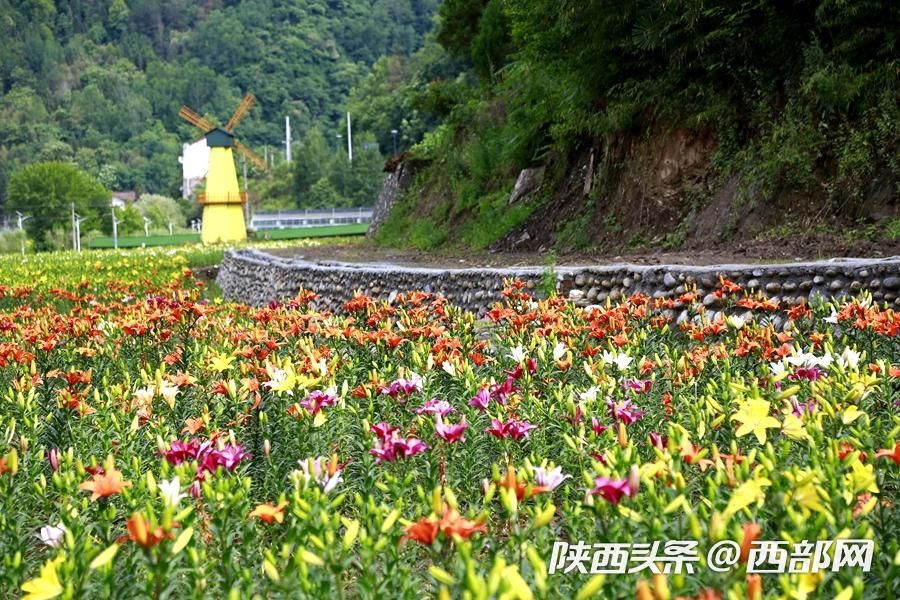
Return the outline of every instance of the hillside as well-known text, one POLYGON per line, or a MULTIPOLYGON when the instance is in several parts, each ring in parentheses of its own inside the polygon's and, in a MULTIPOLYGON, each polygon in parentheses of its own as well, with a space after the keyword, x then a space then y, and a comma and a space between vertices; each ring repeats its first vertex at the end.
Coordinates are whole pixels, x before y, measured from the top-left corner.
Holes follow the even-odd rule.
POLYGON ((90 3, 78 0, 0 0, 0 195, 2 201, 9 174, 21 166, 39 160, 71 160, 109 189, 128 189, 178 195, 181 175, 177 160, 182 143, 196 137, 196 131, 179 120, 177 110, 184 103, 222 123, 228 118, 245 91, 256 93, 260 103, 241 124, 241 140, 258 151, 280 151, 284 116, 290 114, 297 140, 312 128, 341 132, 339 121, 347 94, 368 72, 370 67, 382 54, 405 56, 421 46, 424 34, 430 29, 438 0, 107 0, 90 3))
POLYGON ((788 237, 876 242, 895 248, 900 237, 900 10, 897 2, 870 0, 849 3, 827 0, 786 3, 736 1, 709 3, 680 0, 662 3, 598 0, 560 4, 554 0, 448 0, 441 5, 436 48, 426 46, 400 69, 378 68, 360 85, 379 106, 409 106, 439 122, 409 154, 417 172, 375 238, 382 244, 427 249, 450 247, 507 250, 597 250, 609 253, 748 243, 781 243, 788 237), (448 57, 458 62, 448 71, 448 57))

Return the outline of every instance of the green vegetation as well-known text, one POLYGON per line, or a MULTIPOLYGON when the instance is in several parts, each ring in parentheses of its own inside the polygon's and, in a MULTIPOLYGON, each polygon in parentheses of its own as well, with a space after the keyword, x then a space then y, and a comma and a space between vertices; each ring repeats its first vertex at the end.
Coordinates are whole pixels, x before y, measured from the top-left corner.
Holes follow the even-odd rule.
MULTIPOLYGON (((177 234, 172 236, 166 235, 136 236, 122 236, 118 238, 118 247, 123 248, 128 248, 193 244, 200 242, 200 234, 177 234)), ((93 249, 114 248, 115 246, 113 238, 108 236, 101 236, 90 239, 88 246, 93 249)))
POLYGON ((10 180, 6 206, 12 214, 16 211, 27 212, 30 218, 24 222, 25 230, 34 241, 37 249, 45 250, 60 246, 57 240, 71 230, 72 211, 76 211, 78 215, 86 219, 82 226, 83 231, 101 227, 100 213, 109 203, 109 193, 95 180, 70 164, 61 162, 34 163, 16 172, 10 180))
MULTIPOLYGON (((368 224, 348 224, 342 225, 289 229, 279 229, 256 232, 251 239, 258 240, 291 240, 296 239, 362 235, 366 232, 368 224)), ((200 234, 176 234, 174 235, 122 236, 118 237, 118 247, 123 248, 128 248, 162 246, 176 246, 200 243, 200 234)), ((93 249, 114 248, 114 238, 107 236, 96 236, 89 241, 88 246, 93 249)), ((17 245, 12 251, 18 251, 17 245)))
POLYGON ((254 234, 253 238, 259 240, 281 240, 311 238, 317 238, 333 236, 343 236, 364 235, 368 228, 368 224, 351 224, 327 226, 290 229, 278 229, 259 231, 254 234))
MULTIPOLYGON (((708 136, 715 141, 710 158, 718 177, 740 176, 739 202, 763 201, 784 190, 812 199, 832 212, 845 209, 881 189, 900 196, 900 4, 881 0, 850 2, 827 0, 797 3, 749 2, 617 2, 594 0, 567 4, 564 11, 556 0, 445 0, 436 37, 408 61, 380 62, 358 88, 379 111, 418 112, 441 124, 412 149, 415 155, 433 160, 413 189, 425 196, 406 198, 379 237, 384 243, 424 246, 443 243, 482 245, 495 234, 464 235, 465 230, 485 232, 498 227, 498 219, 520 222, 494 199, 511 190, 519 170, 537 164, 569 166, 574 153, 592 145, 607 149, 630 140, 646 140, 654 133, 683 129, 708 136)), ((566 169, 556 169, 546 188, 558 187, 566 169)), ((562 236, 582 244, 575 230, 562 236)))
MULTIPOLYGON (((316 0, 114 0, 94 3, 75 0, 0 0, 0 197, 4 202, 9 177, 14 171, 34 161, 61 161, 74 163, 108 189, 130 189, 179 196, 181 144, 196 138, 197 131, 177 118, 178 107, 184 103, 222 124, 229 116, 245 91, 255 92, 260 102, 240 125, 241 141, 263 153, 266 146, 280 156, 285 114, 291 117, 298 147, 312 128, 321 127, 331 139, 342 130, 344 100, 352 87, 364 79, 370 66, 383 54, 405 56, 419 48, 431 24, 438 0, 371 0, 347 2, 316 0)), ((340 195, 342 184, 330 179, 340 195)), ((365 162, 361 146, 357 154, 365 162)))

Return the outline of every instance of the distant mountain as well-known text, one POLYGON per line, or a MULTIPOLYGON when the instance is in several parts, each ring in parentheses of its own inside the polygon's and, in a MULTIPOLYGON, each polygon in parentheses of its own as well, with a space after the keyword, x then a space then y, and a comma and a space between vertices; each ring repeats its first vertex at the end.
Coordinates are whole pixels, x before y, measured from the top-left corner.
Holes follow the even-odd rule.
POLYGON ((0 0, 0 200, 11 171, 34 160, 72 160, 110 189, 134 189, 177 195, 181 171, 176 159, 182 144, 197 134, 176 116, 182 103, 221 122, 226 121, 246 90, 258 95, 259 103, 241 125, 241 140, 261 151, 267 145, 274 150, 281 143, 284 115, 290 115, 298 135, 312 126, 336 128, 348 92, 367 74, 372 63, 383 55, 408 55, 422 45, 424 34, 430 29, 439 0, 55 0, 0 0))

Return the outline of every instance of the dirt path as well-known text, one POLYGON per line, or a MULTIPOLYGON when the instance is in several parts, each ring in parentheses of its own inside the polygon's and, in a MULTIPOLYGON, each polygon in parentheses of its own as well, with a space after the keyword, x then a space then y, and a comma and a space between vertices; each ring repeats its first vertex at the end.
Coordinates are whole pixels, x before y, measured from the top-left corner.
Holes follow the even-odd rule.
MULTIPOLYGON (((649 265, 660 264, 704 265, 719 264, 779 262, 792 262, 840 257, 858 257, 879 258, 900 255, 900 240, 886 243, 837 238, 809 237, 747 242, 713 248, 702 248, 673 251, 644 251, 618 254, 583 252, 555 256, 555 264, 571 266, 624 262, 649 265)), ((448 268, 542 266, 550 259, 550 253, 532 252, 476 252, 456 250, 445 250, 433 253, 410 249, 398 249, 382 247, 366 241, 356 241, 345 244, 333 244, 311 247, 273 249, 266 252, 281 256, 288 256, 316 262, 338 261, 343 262, 376 263, 404 266, 424 266, 448 268)))

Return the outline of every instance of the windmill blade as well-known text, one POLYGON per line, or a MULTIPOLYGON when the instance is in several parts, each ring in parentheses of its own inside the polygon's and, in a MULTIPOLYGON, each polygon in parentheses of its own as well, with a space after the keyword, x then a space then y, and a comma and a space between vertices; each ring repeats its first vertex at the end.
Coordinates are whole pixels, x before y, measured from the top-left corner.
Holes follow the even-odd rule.
POLYGON ((231 117, 225 127, 225 130, 232 131, 238 124, 255 103, 256 99, 252 93, 247 93, 244 97, 231 117))
POLYGON ((262 158, 235 139, 234 144, 235 149, 247 158, 255 166, 259 169, 264 171, 267 170, 267 166, 265 162, 262 158))
POLYGON ((187 122, 202 130, 206 133, 215 128, 214 124, 191 109, 186 106, 182 106, 178 113, 181 118, 187 122))

